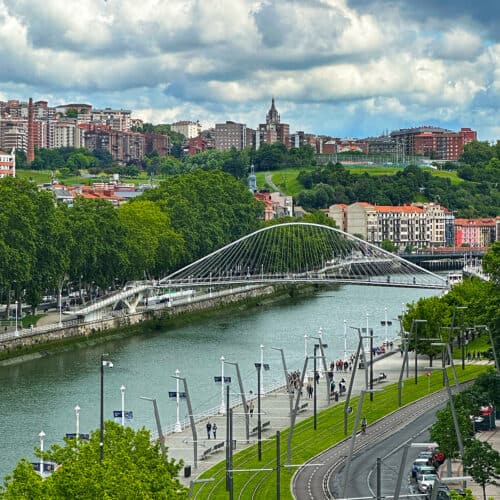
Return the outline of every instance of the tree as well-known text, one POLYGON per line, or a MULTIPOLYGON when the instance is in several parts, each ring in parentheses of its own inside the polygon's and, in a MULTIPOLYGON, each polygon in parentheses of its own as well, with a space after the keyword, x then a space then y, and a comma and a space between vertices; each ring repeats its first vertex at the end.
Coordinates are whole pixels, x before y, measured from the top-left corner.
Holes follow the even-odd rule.
POLYGON ((81 441, 77 444, 74 439, 65 439, 65 446, 55 445, 48 451, 44 453, 43 459, 60 465, 52 475, 43 480, 28 461, 22 460, 16 467, 11 476, 7 476, 0 497, 6 500, 25 498, 34 498, 42 500, 76 498, 82 499, 111 498, 183 499, 188 497, 188 490, 178 481, 178 474, 183 464, 162 457, 159 442, 152 443, 150 432, 143 428, 136 431, 128 427, 123 427, 110 421, 105 423, 104 462, 99 463, 99 448, 100 434, 99 430, 93 431, 88 442, 81 441))
POLYGON ((464 451, 463 463, 467 471, 473 478, 476 482, 482 486, 484 500, 486 500, 486 484, 497 484, 496 479, 500 478, 498 472, 500 469, 500 454, 492 448, 490 444, 476 439, 472 439, 467 444, 464 451))
POLYGON ((484 256, 482 260, 482 265, 484 272, 490 275, 492 280, 495 284, 500 286, 500 241, 497 241, 492 245, 488 251, 484 256))
POLYGON ((387 239, 386 239, 382 241, 380 246, 381 246, 382 249, 388 252, 395 253, 397 252, 397 247, 391 240, 387 239))
POLYGON ((487 142, 473 141, 468 144, 464 145, 463 152, 460 157, 459 160, 474 167, 484 165, 494 156, 494 151, 487 142))

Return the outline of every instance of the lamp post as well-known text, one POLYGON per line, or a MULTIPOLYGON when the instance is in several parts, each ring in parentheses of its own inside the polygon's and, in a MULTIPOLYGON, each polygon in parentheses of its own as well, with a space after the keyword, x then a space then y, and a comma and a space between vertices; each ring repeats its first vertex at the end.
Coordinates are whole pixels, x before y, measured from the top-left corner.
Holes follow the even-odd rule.
MULTIPOLYGON (((314 344, 313 359, 313 378, 314 376, 313 385, 313 413, 314 417, 313 421, 314 425, 314 430, 318 429, 317 428, 317 379, 319 378, 317 374, 317 350, 320 349, 323 361, 325 360, 323 348, 327 347, 327 344, 322 344, 322 337, 310 337, 320 343, 314 344)), ((321 329, 320 332, 321 335, 321 329)))
POLYGON ((225 416, 226 412, 225 400, 224 387, 225 387, 224 380, 224 363, 225 359, 222 355, 220 359, 221 363, 221 397, 220 414, 225 416))
POLYGON ((465 306, 459 306, 455 308, 462 311, 460 338, 461 350, 462 366, 462 370, 465 370, 465 351, 464 330, 464 317, 465 313, 464 311, 469 307, 465 306))
POLYGON ((427 323, 427 320, 423 319, 414 319, 412 323, 412 328, 415 323, 415 371, 414 376, 415 380, 415 384, 418 384, 418 372, 417 374, 418 366, 417 346, 418 336, 418 324, 427 323))
POLYGON ((125 395, 126 387, 123 385, 122 384, 120 388, 121 394, 121 424, 123 428, 125 425, 125 395))
POLYGON ((178 433, 183 431, 180 422, 180 396, 179 392, 180 378, 179 379, 180 374, 180 370, 176 368, 175 372, 176 380, 176 421, 174 429, 174 432, 178 433))
POLYGON ((262 459, 262 440, 261 411, 261 392, 259 389, 261 386, 262 370, 269 370, 269 365, 262 362, 263 358, 263 345, 261 345, 261 363, 253 363, 257 370, 257 382, 258 388, 257 392, 258 400, 258 408, 257 406, 258 414, 258 419, 257 423, 258 431, 258 460, 261 461, 262 459))
POLYGON ((15 304, 15 334, 17 337, 18 333, 18 302, 16 299, 15 304))
POLYGON ((488 333, 491 345, 495 363, 495 367, 498 374, 500 372, 499 364, 496 352, 495 343, 494 343, 491 331, 488 325, 483 324, 481 325, 475 325, 474 327, 475 329, 480 328, 485 328, 488 333))
MULTIPOLYGON (((265 393, 263 385, 263 374, 261 373, 260 381, 258 391, 259 389, 259 393, 263 398, 265 395, 265 393)), ((264 363, 263 359, 264 357, 264 345, 261 344, 260 347, 260 363, 262 367, 264 363)))
POLYGON ((162 456, 165 460, 166 454, 165 441, 161 426, 161 423, 158 410, 157 402, 155 398, 140 396, 140 399, 152 402, 153 406, 154 414, 157 427, 158 436, 159 436, 160 447, 162 454, 162 456))
POLYGON ((100 447, 100 463, 102 463, 104 452, 104 366, 111 368, 113 367, 113 363, 109 360, 104 358, 109 354, 103 353, 100 357, 100 441, 99 445, 100 447))
POLYGON ((61 327, 62 327, 62 290, 63 282, 62 280, 59 289, 59 322, 58 326, 61 327))
POLYGON ((344 322, 344 361, 348 360, 347 359, 347 320, 344 319, 343 324, 344 322))
POLYGON ((76 405, 74 409, 76 417, 76 443, 78 444, 80 432, 80 422, 79 418, 80 414, 80 409, 79 405, 76 405))
POLYGON ((304 336, 304 357, 307 358, 307 342, 308 336, 306 333, 304 336))
POLYGON ((39 433, 40 443, 40 474, 43 478, 44 466, 43 454, 44 448, 44 438, 46 435, 43 430, 39 433))

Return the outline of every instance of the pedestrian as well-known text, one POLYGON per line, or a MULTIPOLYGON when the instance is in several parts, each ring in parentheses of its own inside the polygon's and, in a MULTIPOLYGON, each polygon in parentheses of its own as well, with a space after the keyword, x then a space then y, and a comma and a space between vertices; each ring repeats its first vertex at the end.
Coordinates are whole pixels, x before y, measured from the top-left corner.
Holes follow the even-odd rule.
POLYGON ((366 418, 363 417, 361 424, 361 430, 362 434, 365 434, 366 432, 367 423, 366 418))
POLYGON ((209 420, 206 425, 207 435, 209 440, 211 437, 211 433, 212 425, 209 420))
POLYGON ((213 439, 215 440, 216 439, 217 427, 216 423, 214 422, 212 426, 213 439))
POLYGON ((254 416, 253 415, 254 409, 254 405, 253 401, 250 401, 249 405, 249 409, 250 417, 254 416))

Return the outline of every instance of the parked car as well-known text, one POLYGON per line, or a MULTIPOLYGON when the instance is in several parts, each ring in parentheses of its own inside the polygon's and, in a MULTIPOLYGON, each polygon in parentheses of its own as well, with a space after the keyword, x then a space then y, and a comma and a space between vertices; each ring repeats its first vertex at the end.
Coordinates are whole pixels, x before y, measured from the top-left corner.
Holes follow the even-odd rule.
POLYGON ((421 478, 418 482, 418 490, 423 493, 425 493, 430 490, 429 489, 433 487, 436 479, 437 479, 437 475, 435 474, 423 474, 421 478))
POLYGON ((430 465, 426 465, 428 466, 419 466, 417 469, 417 475, 416 477, 417 481, 420 480, 423 475, 431 474, 435 474, 437 473, 436 468, 430 465))
POLYGON ((412 477, 415 478, 417 477, 417 474, 420 467, 423 467, 428 466, 428 459, 424 458, 418 458, 413 462, 412 467, 412 477))

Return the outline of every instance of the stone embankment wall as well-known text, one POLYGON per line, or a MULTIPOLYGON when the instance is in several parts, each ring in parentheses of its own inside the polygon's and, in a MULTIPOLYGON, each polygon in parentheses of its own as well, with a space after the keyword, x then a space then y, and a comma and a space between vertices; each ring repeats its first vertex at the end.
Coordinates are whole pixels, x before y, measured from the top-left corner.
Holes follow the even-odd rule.
POLYGON ((277 294, 277 288, 273 286, 260 286, 234 291, 229 291, 211 296, 206 295, 199 299, 187 300, 169 307, 165 303, 162 307, 148 308, 133 314, 122 314, 100 320, 72 324, 59 327, 55 326, 49 330, 40 332, 24 330, 21 336, 12 338, 0 343, 0 353, 8 353, 13 354, 17 351, 21 355, 31 351, 42 351, 42 346, 68 341, 95 337, 128 329, 148 321, 163 321, 167 323, 170 318, 223 307, 228 305, 271 296, 277 294))

